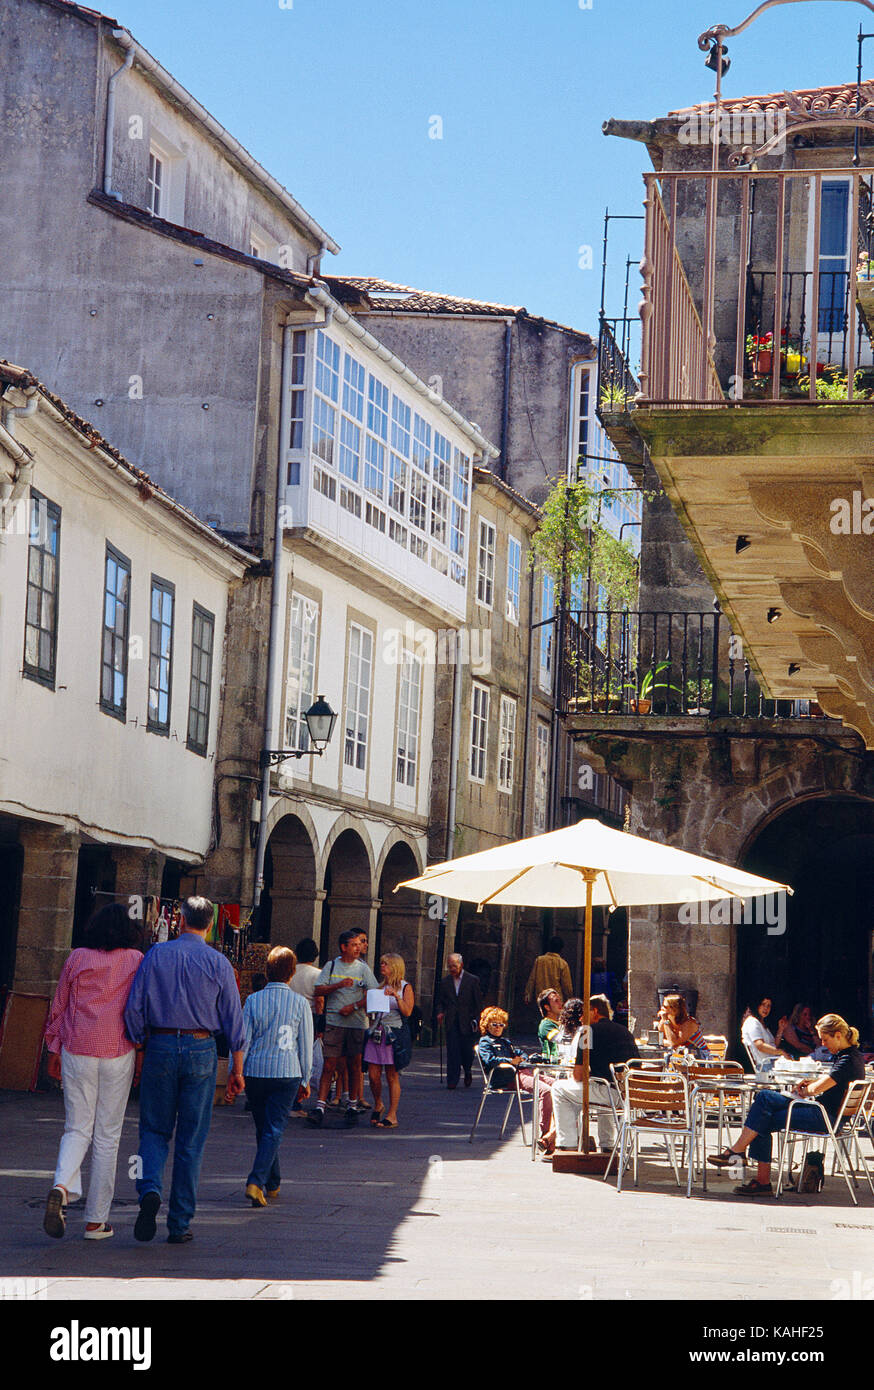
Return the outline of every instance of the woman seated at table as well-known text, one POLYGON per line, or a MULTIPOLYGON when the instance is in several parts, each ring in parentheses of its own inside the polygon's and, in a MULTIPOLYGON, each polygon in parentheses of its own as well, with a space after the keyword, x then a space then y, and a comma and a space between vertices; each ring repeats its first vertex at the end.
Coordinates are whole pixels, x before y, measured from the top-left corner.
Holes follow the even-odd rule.
POLYGON ((771 1012, 772 1004, 770 997, 764 995, 758 1003, 752 1002, 747 1005, 742 1019, 741 1032, 742 1040, 755 1064, 756 1073, 770 1071, 774 1066, 777 1056, 788 1058, 790 1054, 778 1046, 774 1036, 767 1027, 765 1021, 771 1012))
MULTIPOLYGON (((792 1096, 777 1091, 762 1090, 750 1106, 744 1127, 732 1146, 707 1159, 716 1166, 728 1166, 748 1150, 757 1163, 757 1176, 734 1190, 737 1195, 754 1196, 771 1195, 774 1191, 770 1180, 771 1134, 784 1129, 792 1096)), ((865 1079, 865 1062, 858 1048, 859 1033, 837 1014, 826 1014, 816 1024, 817 1034, 832 1057, 823 1076, 814 1080, 801 1081, 794 1089, 794 1096, 819 1098, 833 1126, 851 1081, 865 1079)), ((796 1104, 792 1111, 792 1126, 805 1133, 826 1134, 827 1129, 824 1117, 816 1106, 796 1104)))
MULTIPOLYGON (((573 997, 564 1002, 559 1016, 558 1031, 552 1042, 555 1062, 574 1065, 583 1015, 583 1003, 581 999, 573 997)), ((548 1156, 554 1151, 556 1139, 551 1090, 557 1075, 549 1072, 541 1072, 538 1085, 538 1111, 539 1131, 538 1148, 548 1156)), ((605 1007, 609 1008, 609 1002, 602 996, 605 1000, 605 1007)))
POLYGON ((555 989, 545 989, 537 996, 537 1004, 541 1014, 541 1020, 537 1030, 542 1055, 546 1061, 557 1061, 557 1052, 553 1043, 559 1032, 559 1023, 562 1007, 562 998, 555 989))
POLYGON ((700 1059, 709 1059, 711 1055, 705 1043, 703 1033, 697 1020, 689 1015, 685 1000, 680 994, 667 995, 657 1016, 658 1030, 666 1049, 684 1048, 700 1059))
MULTIPOLYGON (((503 1034, 508 1022, 507 1012, 491 1005, 482 1011, 479 1022, 481 1037, 478 1044, 479 1057, 490 1080, 497 1087, 510 1086, 514 1084, 513 1072, 528 1061, 527 1053, 516 1047, 503 1034)), ((534 1089, 531 1072, 520 1072, 520 1086, 526 1090, 534 1089)))
POLYGON ((820 1043, 815 1031, 812 1010, 808 1004, 797 1003, 788 1019, 781 1019, 775 1041, 777 1046, 783 1049, 793 1058, 797 1060, 809 1056, 820 1043))

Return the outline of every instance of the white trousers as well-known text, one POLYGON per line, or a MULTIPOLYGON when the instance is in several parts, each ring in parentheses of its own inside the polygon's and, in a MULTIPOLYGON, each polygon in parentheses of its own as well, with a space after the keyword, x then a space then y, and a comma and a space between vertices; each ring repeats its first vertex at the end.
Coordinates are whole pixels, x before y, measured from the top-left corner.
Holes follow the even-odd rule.
POLYGON ((90 1146, 92 1151, 85 1217, 87 1223, 107 1222, 114 1193, 117 1155, 127 1103, 135 1066, 136 1054, 134 1050, 115 1058, 100 1058, 70 1053, 62 1048, 61 1060, 65 1107, 65 1128, 60 1145, 54 1182, 65 1188, 72 1202, 82 1195, 81 1166, 90 1146))
MULTIPOLYGON (((577 1149, 579 1134, 579 1122, 583 1104, 582 1083, 571 1080, 558 1080, 553 1085, 551 1094, 556 1131, 556 1148, 577 1149)), ((615 1140, 616 1129, 609 1101, 611 1089, 605 1080, 593 1077, 589 1081, 589 1104, 600 1106, 594 1113, 596 1117, 599 1147, 603 1150, 610 1150, 615 1140)), ((612 1093, 614 1100, 619 1100, 615 1089, 612 1093)))

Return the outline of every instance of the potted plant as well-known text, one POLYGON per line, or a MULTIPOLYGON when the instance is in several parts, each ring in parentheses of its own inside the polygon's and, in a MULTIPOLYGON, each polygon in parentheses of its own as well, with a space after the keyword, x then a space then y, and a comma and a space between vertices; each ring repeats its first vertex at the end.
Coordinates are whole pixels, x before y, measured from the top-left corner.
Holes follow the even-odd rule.
POLYGON ((679 688, 668 681, 655 679, 670 669, 671 662, 662 661, 645 671, 638 690, 635 682, 626 682, 626 688, 635 692, 630 701, 630 707, 633 713, 646 714, 651 712, 653 694, 657 691, 668 691, 678 694, 682 693, 679 688))
POLYGON ((693 677, 686 681, 686 714, 691 715, 705 715, 709 714, 712 702, 713 690, 712 680, 708 677, 703 677, 699 680, 693 677))
POLYGON ((747 355, 751 363, 753 373, 758 376, 771 374, 773 363, 773 335, 769 333, 764 335, 748 334, 746 340, 747 355))

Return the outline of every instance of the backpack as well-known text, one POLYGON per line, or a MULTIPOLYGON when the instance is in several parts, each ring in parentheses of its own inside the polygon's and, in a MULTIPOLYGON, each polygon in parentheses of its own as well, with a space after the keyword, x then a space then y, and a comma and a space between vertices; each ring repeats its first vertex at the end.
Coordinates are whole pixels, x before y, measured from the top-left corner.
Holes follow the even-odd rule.
POLYGON ((798 1185, 798 1192, 815 1193, 820 1191, 824 1183, 824 1154, 819 1151, 809 1151, 805 1157, 798 1185))

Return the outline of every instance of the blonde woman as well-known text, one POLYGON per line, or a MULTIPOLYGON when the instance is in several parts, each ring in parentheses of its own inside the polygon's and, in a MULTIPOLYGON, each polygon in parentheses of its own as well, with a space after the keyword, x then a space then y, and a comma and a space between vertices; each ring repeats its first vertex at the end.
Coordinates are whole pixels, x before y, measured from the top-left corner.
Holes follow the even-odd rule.
POLYGON ((389 997, 389 1012, 377 1015, 364 1049, 363 1059, 367 1066, 373 1101, 372 1126, 392 1129, 398 1126, 397 1113, 401 1090, 399 1073, 395 1063, 392 1035, 398 1032, 412 1013, 415 1003, 413 987, 405 980, 405 962, 398 954, 384 954, 379 961, 383 992, 389 997), (382 1101, 382 1069, 386 1072, 389 1095, 389 1107, 386 1114, 382 1101))
MULTIPOLYGON (((833 1126, 850 1083, 865 1077, 865 1062, 858 1048, 859 1034, 841 1016, 832 1013, 822 1017, 816 1025, 818 1036, 832 1057, 823 1076, 813 1081, 801 1081, 795 1088, 795 1097, 809 1097, 819 1099, 833 1126)), ((770 1180, 771 1134, 784 1128, 790 1101, 790 1096, 775 1091, 763 1090, 757 1096, 749 1110, 743 1130, 733 1145, 707 1160, 717 1166, 729 1165, 749 1148, 751 1157, 757 1161, 757 1176, 735 1190, 736 1195, 751 1196, 772 1195, 773 1189, 770 1180)), ((816 1106, 794 1105, 792 1125, 807 1133, 822 1134, 827 1132, 823 1115, 816 1106)))

